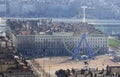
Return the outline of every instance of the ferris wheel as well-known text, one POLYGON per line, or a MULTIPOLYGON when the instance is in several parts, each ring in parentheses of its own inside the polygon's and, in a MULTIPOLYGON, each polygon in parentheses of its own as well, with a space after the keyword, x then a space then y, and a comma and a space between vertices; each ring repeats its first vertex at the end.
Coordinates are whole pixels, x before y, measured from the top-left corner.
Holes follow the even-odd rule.
POLYGON ((75 49, 77 44, 77 42, 72 41, 75 39, 73 38, 68 38, 70 39, 64 38, 62 40, 64 46, 68 53, 69 52, 70 54, 74 54, 73 53, 75 49))
POLYGON ((86 38, 86 34, 83 34, 79 43, 77 44, 78 43, 73 41, 74 40, 73 38, 69 38, 68 40, 67 38, 63 39, 63 43, 67 51, 68 50, 68 52, 72 53, 72 59, 82 59, 81 57, 84 57, 88 59, 89 58, 89 59, 94 59, 94 54, 93 54, 93 51, 90 45, 88 43, 86 38), (82 44, 83 42, 85 43, 85 47, 82 48, 82 44), (85 50, 85 52, 82 52, 81 49, 85 50), (87 55, 84 55, 84 53, 87 53, 87 55), (82 53, 82 54, 79 54, 82 53), (86 56, 88 56, 86 57, 86 56), (87 58, 87 57, 89 57, 87 58), (83 55, 84 55, 84 56, 83 55))

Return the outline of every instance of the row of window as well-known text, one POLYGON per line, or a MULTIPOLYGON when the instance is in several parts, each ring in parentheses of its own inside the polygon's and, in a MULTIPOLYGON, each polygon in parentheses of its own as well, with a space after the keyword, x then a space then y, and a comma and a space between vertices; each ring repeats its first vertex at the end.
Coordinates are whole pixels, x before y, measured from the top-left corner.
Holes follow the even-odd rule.
MULTIPOLYGON (((67 38, 41 38, 35 39, 23 38, 18 38, 18 40, 27 40, 40 41, 45 41, 48 40, 48 41, 52 40, 50 41, 55 40, 70 40, 71 41, 72 40, 77 41, 75 40, 80 40, 82 38, 71 38, 73 39, 67 38)), ((98 40, 96 41, 103 40, 109 40, 106 38, 94 38, 96 39, 92 38, 88 39, 90 38, 86 39, 89 40, 98 40)))
MULTIPOLYGON (((43 39, 37 40, 25 39, 20 39, 22 40, 18 39, 19 44, 20 43, 25 42, 29 42, 27 43, 32 42, 30 43, 34 42, 32 43, 37 42, 55 42, 59 41, 68 42, 73 42, 74 41, 75 42, 79 42, 81 40, 66 40, 58 39, 54 40, 56 39, 49 40, 43 39)), ((106 39, 102 40, 88 40, 88 42, 94 42, 92 43, 96 42, 97 43, 102 42, 106 42, 107 44, 108 40, 106 39)))
MULTIPOLYGON (((56 47, 56 46, 60 47, 64 45, 70 46, 71 44, 76 45, 80 42, 74 41, 76 42, 39 42, 35 43, 29 42, 31 43, 20 42, 19 41, 18 46, 21 46, 26 47, 24 46, 29 47, 48 47, 46 46, 51 47, 56 47)), ((108 42, 106 40, 105 42, 101 41, 99 42, 87 42, 92 46, 102 46, 100 45, 107 46, 108 44, 108 42)), ((82 45, 85 44, 84 42, 82 45)))
MULTIPOLYGON (((47 37, 49 36, 44 37, 46 36, 40 37, 35 37, 31 36, 27 37, 21 37, 23 36, 19 37, 18 36, 18 40, 31 40, 36 41, 34 40, 38 41, 43 40, 41 41, 45 40, 43 41, 47 40, 51 41, 49 40, 61 40, 59 39, 64 40, 75 40, 73 41, 77 40, 80 40, 81 38, 82 37, 77 38, 72 36, 73 37, 64 36, 66 37, 58 36, 60 37, 56 36, 47 37)), ((107 40, 107 37, 97 37, 93 38, 95 37, 89 37, 91 38, 87 38, 87 40, 107 40)))

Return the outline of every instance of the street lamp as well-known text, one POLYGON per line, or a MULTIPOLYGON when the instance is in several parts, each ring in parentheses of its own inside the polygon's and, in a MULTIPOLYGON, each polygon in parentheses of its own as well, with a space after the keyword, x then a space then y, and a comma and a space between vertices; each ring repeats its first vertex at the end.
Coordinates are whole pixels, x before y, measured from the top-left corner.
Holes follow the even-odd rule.
POLYGON ((50 77, 50 67, 51 67, 49 63, 49 77, 50 77))
POLYGON ((45 62, 44 58, 45 58, 47 54, 45 50, 46 49, 43 49, 44 53, 43 54, 43 77, 45 76, 44 63, 45 65, 44 61, 45 62))

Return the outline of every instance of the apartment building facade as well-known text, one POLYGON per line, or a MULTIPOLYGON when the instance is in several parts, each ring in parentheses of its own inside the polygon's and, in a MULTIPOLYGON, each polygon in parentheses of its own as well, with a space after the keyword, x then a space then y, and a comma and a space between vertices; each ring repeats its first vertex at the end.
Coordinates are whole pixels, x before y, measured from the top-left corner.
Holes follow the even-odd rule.
MULTIPOLYGON (((29 56, 55 56, 70 55, 72 54, 79 43, 81 39, 81 35, 75 35, 72 33, 54 33, 51 35, 17 35, 18 45, 18 50, 24 54, 24 55, 29 56)), ((92 49, 94 54, 99 54, 106 53, 108 49, 108 37, 105 35, 87 35, 87 41, 92 49)), ((80 48, 80 52, 84 52, 87 53, 86 45, 84 41, 83 40, 82 46, 80 48)))

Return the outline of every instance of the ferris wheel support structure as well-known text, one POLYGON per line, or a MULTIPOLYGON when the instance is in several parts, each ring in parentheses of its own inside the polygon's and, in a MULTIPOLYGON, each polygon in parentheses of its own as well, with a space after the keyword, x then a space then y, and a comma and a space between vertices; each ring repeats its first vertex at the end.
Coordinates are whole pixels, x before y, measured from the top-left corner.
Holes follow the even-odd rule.
POLYGON ((80 51, 80 47, 81 47, 83 41, 85 41, 87 50, 88 50, 88 58, 90 59, 94 59, 93 51, 89 44, 88 43, 86 38, 86 34, 83 34, 81 39, 78 45, 74 51, 73 56, 72 54, 72 58, 73 60, 77 59, 81 59, 78 55, 80 51))

